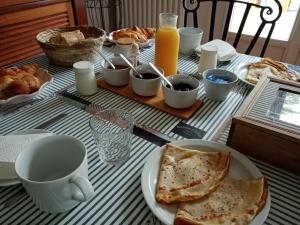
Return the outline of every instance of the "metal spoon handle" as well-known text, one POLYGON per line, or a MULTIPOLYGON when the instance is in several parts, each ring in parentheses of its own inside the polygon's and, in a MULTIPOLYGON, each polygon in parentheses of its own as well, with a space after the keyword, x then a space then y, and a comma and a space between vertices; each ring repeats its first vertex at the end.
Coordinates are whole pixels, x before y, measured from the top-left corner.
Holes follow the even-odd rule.
POLYGON ((106 57, 101 51, 97 49, 98 50, 96 50, 98 54, 100 54, 101 57, 114 69, 115 69, 115 67, 106 57))
POLYGON ((171 89, 174 89, 172 83, 167 79, 165 77, 153 64, 154 63, 149 62, 150 67, 158 74, 159 74, 160 77, 168 84, 169 84, 171 89))
POLYGON ((127 59, 122 53, 120 53, 120 57, 126 62, 128 66, 130 66, 131 69, 141 78, 142 78, 142 76, 134 67, 127 59))

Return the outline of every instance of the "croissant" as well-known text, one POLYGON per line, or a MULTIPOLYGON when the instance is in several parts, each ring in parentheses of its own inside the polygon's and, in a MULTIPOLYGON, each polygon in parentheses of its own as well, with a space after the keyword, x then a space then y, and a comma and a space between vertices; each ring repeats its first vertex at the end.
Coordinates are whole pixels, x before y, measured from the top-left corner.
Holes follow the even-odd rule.
POLYGON ((38 65, 34 64, 32 65, 27 65, 18 67, 20 68, 15 67, 7 68, 0 68, 0 99, 5 99, 16 95, 23 94, 28 94, 36 91, 40 88, 41 84, 41 81, 35 76, 37 72, 38 68, 38 65))
POLYGON ((113 36, 112 34, 114 40, 118 40, 120 38, 132 38, 136 40, 134 41, 141 42, 145 42, 150 38, 152 38, 155 34, 155 28, 140 28, 136 26, 133 26, 135 27, 124 29, 122 29, 118 31, 113 32, 113 36))

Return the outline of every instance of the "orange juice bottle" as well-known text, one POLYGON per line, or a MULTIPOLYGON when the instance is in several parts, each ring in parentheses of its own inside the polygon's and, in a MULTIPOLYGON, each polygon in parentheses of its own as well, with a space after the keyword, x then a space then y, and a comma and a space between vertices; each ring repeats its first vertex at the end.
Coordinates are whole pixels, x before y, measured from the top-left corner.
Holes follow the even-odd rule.
POLYGON ((178 16, 174 14, 168 13, 161 13, 159 18, 160 22, 160 26, 156 34, 155 41, 155 65, 162 68, 164 71, 165 76, 176 75, 177 71, 178 54, 179 46, 179 34, 176 27, 177 20, 178 16))

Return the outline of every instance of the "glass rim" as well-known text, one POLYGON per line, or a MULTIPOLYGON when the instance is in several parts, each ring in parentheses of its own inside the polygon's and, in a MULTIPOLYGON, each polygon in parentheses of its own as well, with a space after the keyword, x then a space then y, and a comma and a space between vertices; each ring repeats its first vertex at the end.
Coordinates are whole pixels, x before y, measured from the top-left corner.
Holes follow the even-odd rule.
MULTIPOLYGON (((91 116, 89 120, 89 125, 91 129, 97 133, 99 133, 99 132, 92 124, 92 120, 96 118, 102 118, 102 117, 98 115, 104 112, 112 111, 116 111, 114 112, 118 111, 124 113, 127 115, 131 116, 130 117, 128 122, 129 126, 119 131, 113 133, 117 134, 121 133, 125 130, 129 130, 133 128, 135 120, 133 114, 125 110, 116 108, 110 108, 112 109, 107 109, 101 110, 91 116)), ((108 132, 102 132, 102 134, 111 134, 108 132)), ((106 120, 110 122, 112 121, 106 120)), ((103 120, 104 122, 104 119, 103 120)))
POLYGON ((159 16, 168 16, 170 18, 178 18, 178 15, 174 13, 163 12, 165 13, 160 13, 159 16))

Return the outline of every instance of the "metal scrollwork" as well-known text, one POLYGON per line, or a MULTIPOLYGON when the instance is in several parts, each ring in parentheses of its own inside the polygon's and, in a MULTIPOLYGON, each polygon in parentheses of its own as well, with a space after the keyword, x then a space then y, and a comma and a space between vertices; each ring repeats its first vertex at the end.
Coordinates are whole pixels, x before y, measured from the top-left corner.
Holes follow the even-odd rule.
POLYGON ((200 5, 200 1, 198 0, 195 3, 195 0, 183 0, 183 4, 184 10, 185 10, 189 12, 197 11, 198 10, 200 5))

